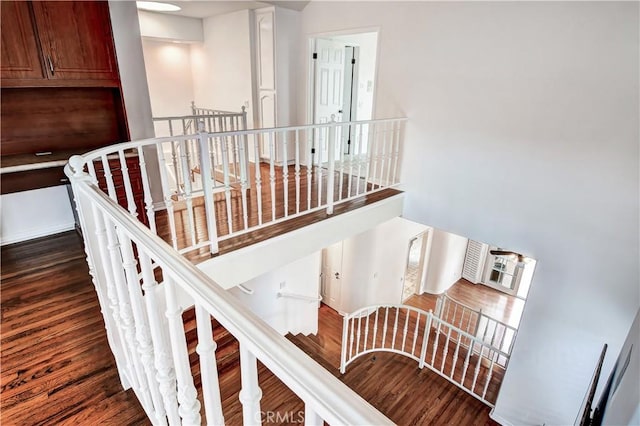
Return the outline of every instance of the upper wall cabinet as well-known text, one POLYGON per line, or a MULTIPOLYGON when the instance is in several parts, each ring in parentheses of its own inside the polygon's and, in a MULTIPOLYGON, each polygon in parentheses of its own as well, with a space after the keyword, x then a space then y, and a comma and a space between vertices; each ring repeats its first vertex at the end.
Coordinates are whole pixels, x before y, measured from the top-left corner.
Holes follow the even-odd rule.
POLYGON ((0 78, 5 79, 40 79, 44 78, 37 40, 32 20, 31 7, 30 3, 17 1, 7 1, 0 4, 0 19, 2 23, 0 27, 1 40, 0 49, 1 54, 0 65, 0 78))
POLYGON ((107 2, 73 2, 67 1, 3 2, 1 9, 2 29, 2 86, 38 85, 64 85, 64 81, 72 80, 68 85, 92 85, 91 81, 99 81, 95 85, 107 84, 118 79, 118 74, 112 38, 107 2))

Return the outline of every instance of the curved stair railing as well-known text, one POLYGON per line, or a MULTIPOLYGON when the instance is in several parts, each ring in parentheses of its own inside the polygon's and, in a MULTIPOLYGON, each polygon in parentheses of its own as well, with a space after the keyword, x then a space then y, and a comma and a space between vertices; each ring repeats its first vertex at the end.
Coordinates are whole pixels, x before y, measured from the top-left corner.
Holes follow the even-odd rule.
POLYGON ((490 406, 494 406, 503 376, 510 357, 513 340, 504 337, 512 332, 515 339, 515 329, 483 314, 446 296, 441 296, 438 301, 436 314, 406 305, 378 305, 362 308, 344 317, 340 371, 344 374, 347 366, 362 356, 376 352, 389 352, 399 354, 415 360, 421 369, 425 366, 490 406))

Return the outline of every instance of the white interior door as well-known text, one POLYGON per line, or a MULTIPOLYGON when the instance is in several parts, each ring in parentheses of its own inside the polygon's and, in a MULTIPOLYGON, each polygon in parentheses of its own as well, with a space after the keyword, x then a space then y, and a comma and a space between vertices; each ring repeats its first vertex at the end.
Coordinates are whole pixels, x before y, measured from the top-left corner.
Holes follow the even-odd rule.
MULTIPOLYGON (((346 44, 344 42, 324 39, 316 39, 314 59, 315 68, 314 97, 314 123, 319 124, 330 122, 334 115, 336 121, 342 121, 342 112, 344 107, 345 63, 346 44)), ((316 138, 316 146, 321 155, 322 162, 327 162, 328 156, 327 131, 320 131, 316 138)), ((339 150, 335 149, 337 159, 340 155, 339 150)))
POLYGON ((342 271, 343 249, 343 243, 340 242, 323 249, 322 272, 322 285, 321 290, 324 303, 339 312, 342 312, 342 301, 341 297, 342 289, 342 271))

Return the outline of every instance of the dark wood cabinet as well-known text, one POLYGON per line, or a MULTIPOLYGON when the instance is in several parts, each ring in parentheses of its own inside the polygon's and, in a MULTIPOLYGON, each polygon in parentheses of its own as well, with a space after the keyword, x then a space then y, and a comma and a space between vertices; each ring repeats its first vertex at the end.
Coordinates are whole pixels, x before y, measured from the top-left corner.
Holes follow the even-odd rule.
POLYGON ((1 69, 2 87, 15 87, 40 85, 51 86, 67 85, 72 86, 79 84, 85 86, 101 84, 90 81, 103 79, 103 84, 112 85, 118 80, 118 72, 112 37, 108 6, 106 1, 3 1, 0 5, 2 42, 1 49, 2 64, 1 69), (45 80, 39 82, 33 80, 45 80))
POLYGON ((30 3, 17 1, 6 1, 0 3, 0 20, 2 24, 0 28, 1 39, 0 50, 0 79, 45 79, 37 38, 35 31, 30 3))
POLYGON ((81 1, 38 1, 33 3, 33 8, 37 30, 45 62, 45 68, 48 78, 65 80, 70 79, 117 79, 118 75, 112 38, 108 6, 107 2, 81 1))
POLYGON ((51 186, 64 180, 60 175, 60 159, 83 153, 95 148, 129 140, 128 129, 112 34, 108 3, 103 1, 1 1, 0 6, 1 32, 0 95, 1 120, 0 155, 2 173, 1 192, 5 193, 51 186), (57 171, 47 170, 42 164, 56 164, 57 171))

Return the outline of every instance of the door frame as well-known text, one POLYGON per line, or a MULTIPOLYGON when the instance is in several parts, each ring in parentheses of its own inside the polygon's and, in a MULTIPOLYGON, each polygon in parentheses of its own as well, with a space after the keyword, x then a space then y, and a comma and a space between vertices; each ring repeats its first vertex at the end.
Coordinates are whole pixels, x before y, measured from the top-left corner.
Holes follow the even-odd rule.
MULTIPOLYGON (((372 101, 372 118, 375 117, 375 112, 377 96, 377 92, 376 88, 378 83, 380 48, 380 27, 365 27, 361 28, 329 32, 313 33, 307 35, 307 49, 305 62, 307 69, 306 106, 306 124, 313 124, 315 119, 316 77, 316 67, 312 56, 315 50, 315 40, 318 38, 330 38, 338 36, 355 35, 366 33, 377 33, 376 54, 376 59, 374 69, 375 74, 372 101)), ((311 161, 311 158, 306 158, 307 163, 311 161)))

